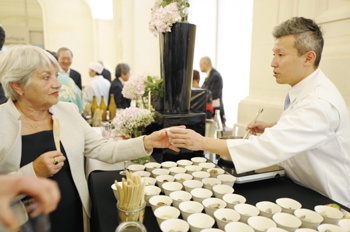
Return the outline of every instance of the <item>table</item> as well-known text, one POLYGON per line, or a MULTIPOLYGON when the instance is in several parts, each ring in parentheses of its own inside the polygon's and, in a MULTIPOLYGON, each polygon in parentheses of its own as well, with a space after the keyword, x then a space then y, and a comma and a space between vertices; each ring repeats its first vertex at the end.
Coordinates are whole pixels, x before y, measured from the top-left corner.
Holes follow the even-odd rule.
MULTIPOLYGON (((323 205, 336 202, 314 191, 296 184, 286 177, 280 177, 282 178, 271 179, 262 181, 243 184, 234 184, 235 193, 242 195, 247 199, 247 203, 254 205, 258 202, 263 201, 270 201, 275 202, 276 199, 283 197, 287 197, 292 198, 298 201, 302 204, 302 208, 305 208, 313 210, 316 205, 323 205)), ((93 171, 89 177, 89 188, 92 200, 91 231, 98 232, 114 232, 118 224, 116 202, 111 186, 115 179, 121 180, 122 176, 119 175, 119 171, 93 171)), ((146 207, 144 222, 145 226, 149 232, 161 232, 155 217, 152 211, 151 207, 146 207)), ((336 203, 346 210, 350 210, 338 203, 336 203)))

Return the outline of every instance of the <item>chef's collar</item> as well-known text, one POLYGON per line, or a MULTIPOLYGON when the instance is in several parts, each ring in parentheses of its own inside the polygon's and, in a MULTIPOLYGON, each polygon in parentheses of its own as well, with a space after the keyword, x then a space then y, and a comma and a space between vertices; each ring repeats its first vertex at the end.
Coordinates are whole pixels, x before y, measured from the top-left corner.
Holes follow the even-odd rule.
POLYGON ((306 86, 316 77, 319 72, 319 68, 318 67, 315 71, 298 83, 292 87, 289 91, 290 103, 292 103, 304 88, 306 86))

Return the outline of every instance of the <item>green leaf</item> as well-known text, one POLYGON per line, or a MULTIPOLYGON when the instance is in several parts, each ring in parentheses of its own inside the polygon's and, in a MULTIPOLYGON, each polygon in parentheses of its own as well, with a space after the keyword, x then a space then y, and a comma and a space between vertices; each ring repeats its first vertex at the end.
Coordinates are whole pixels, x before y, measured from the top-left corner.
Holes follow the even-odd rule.
POLYGON ((148 81, 151 83, 153 82, 152 77, 151 76, 147 76, 148 81))

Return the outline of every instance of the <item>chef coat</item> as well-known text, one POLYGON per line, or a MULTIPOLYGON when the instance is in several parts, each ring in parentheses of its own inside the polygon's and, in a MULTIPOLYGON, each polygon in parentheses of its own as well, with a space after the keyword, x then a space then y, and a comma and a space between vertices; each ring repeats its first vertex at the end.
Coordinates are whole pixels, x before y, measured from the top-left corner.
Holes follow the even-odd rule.
POLYGON ((238 173, 254 170, 280 163, 285 169, 289 177, 295 182, 312 189, 350 208, 350 139, 349 118, 346 105, 340 93, 331 81, 318 69, 290 89, 289 94, 291 103, 283 113, 275 126, 266 129, 261 136, 252 136, 247 140, 227 140, 227 146, 238 173))
POLYGON ((101 75, 99 75, 94 77, 92 81, 86 86, 86 88, 83 99, 85 104, 89 103, 92 104, 93 98, 94 95, 96 98, 97 105, 99 106, 101 101, 101 95, 102 97, 103 95, 105 104, 108 108, 109 91, 111 83, 107 80, 101 75))

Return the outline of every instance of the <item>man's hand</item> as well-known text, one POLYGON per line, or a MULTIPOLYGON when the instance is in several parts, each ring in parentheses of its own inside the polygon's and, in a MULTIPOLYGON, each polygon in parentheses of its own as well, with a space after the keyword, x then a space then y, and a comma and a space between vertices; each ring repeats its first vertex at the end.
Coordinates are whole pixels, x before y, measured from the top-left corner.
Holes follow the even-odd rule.
MULTIPOLYGON (((148 150, 155 148, 168 148, 178 152, 180 151, 180 149, 172 145, 172 144, 169 140, 168 133, 167 129, 162 129, 162 130, 154 132, 151 134, 143 138, 144 144, 145 149, 148 150)), ((173 128, 179 128, 183 129, 186 127, 184 126, 180 126, 178 127, 170 127, 173 128)))
POLYGON ((259 121, 256 121, 255 123, 251 125, 251 122, 246 128, 246 130, 251 129, 251 134, 256 135, 258 133, 264 133, 265 129, 268 128, 272 127, 272 126, 276 125, 276 122, 271 123, 267 123, 259 121))

